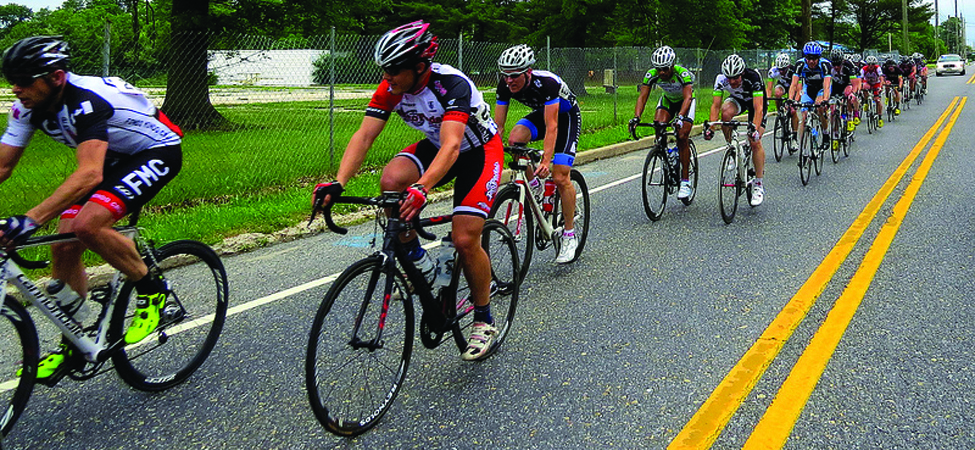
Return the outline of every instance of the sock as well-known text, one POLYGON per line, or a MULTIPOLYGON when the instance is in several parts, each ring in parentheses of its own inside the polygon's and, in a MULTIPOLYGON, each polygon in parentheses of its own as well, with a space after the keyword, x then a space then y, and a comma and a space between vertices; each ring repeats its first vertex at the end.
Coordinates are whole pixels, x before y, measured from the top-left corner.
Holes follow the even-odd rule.
POLYGON ((761 186, 763 182, 763 178, 756 177, 754 180, 754 184, 758 186, 761 186))
POLYGON ((482 306, 474 306, 474 322, 483 322, 489 324, 494 324, 493 318, 490 311, 490 304, 482 306))
POLYGON ((419 238, 414 238, 412 241, 406 242, 402 244, 405 249, 407 254, 415 261, 420 259, 423 255, 425 251, 422 248, 419 243, 419 238))
POLYGON ((564 229, 563 232, 562 236, 564 237, 568 237, 570 238, 575 236, 574 231, 574 229, 564 229))

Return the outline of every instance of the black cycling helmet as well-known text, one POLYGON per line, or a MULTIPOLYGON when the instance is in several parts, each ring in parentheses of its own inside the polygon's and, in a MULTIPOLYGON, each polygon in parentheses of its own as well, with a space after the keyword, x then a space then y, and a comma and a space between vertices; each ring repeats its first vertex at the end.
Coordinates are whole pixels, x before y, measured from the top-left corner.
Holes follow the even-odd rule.
POLYGON ((14 85, 16 80, 22 83, 29 79, 35 79, 46 75, 58 70, 67 70, 69 61, 68 44, 58 37, 52 36, 36 36, 23 39, 17 42, 4 52, 2 69, 5 77, 14 85))

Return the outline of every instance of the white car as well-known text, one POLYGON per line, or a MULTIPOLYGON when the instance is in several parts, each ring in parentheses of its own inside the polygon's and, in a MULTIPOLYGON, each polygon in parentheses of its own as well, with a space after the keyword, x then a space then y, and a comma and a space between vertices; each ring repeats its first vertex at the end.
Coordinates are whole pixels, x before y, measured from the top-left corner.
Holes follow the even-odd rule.
POLYGON ((940 56, 936 64, 936 76, 940 76, 946 73, 958 73, 965 76, 965 62, 958 54, 946 54, 940 56))

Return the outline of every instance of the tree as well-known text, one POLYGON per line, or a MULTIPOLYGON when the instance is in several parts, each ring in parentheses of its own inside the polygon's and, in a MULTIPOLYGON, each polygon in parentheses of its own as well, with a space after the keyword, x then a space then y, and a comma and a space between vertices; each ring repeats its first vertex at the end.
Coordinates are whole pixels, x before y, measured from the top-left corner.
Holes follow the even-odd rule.
POLYGON ((5 36, 10 30, 14 26, 20 23, 30 20, 33 16, 33 11, 26 6, 25 6, 12 3, 0 6, 0 36, 5 36))
POLYGON ((171 41, 167 59, 169 74, 167 82, 167 92, 162 109, 172 120, 184 129, 210 129, 223 127, 228 123, 213 106, 209 98, 207 62, 208 58, 207 54, 209 35, 207 30, 210 0, 172 0, 171 41))

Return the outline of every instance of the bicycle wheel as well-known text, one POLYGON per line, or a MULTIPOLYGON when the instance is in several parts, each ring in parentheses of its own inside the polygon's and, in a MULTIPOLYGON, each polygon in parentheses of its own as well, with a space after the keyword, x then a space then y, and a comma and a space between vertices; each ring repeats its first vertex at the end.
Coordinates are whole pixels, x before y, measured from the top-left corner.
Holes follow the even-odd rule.
POLYGON ((740 181, 738 175, 738 163, 736 150, 730 146, 725 153, 720 167, 719 182, 719 207, 722 218, 726 224, 732 223, 736 212, 740 190, 740 181))
POLYGON ((16 300, 5 296, 0 313, 0 373, 4 380, 0 384, 0 420, 0 438, 8 434, 25 408, 34 386, 38 361, 39 346, 36 328, 25 308, 16 300), (16 375, 18 371, 22 372, 20 376, 16 375))
POLYGON ((642 181, 643 205, 647 216, 651 221, 655 221, 659 220, 665 208, 668 192, 667 173, 668 169, 664 152, 656 148, 652 148, 647 156, 643 170, 642 177, 642 181))
POLYGON ((842 135, 845 126, 839 112, 835 111, 830 121, 831 123, 829 136, 831 157, 834 164, 838 164, 841 148, 842 135))
MULTIPOLYGON (((168 296, 161 312, 161 319, 157 330, 138 343, 129 345, 112 356, 116 371, 125 382, 136 389, 147 391, 165 390, 184 381, 200 367, 212 351, 224 325, 228 304, 228 284, 226 271, 219 257, 209 246, 195 241, 181 240, 168 243, 155 250, 156 268, 149 260, 152 271, 161 270, 168 288, 168 296)), ((126 282, 120 290, 109 329, 110 342, 121 340, 134 315, 135 307, 134 283, 126 282)))
POLYGON ((356 436, 374 427, 390 407, 403 383, 410 360, 414 336, 414 309, 403 278, 395 271, 384 270, 382 255, 377 255, 355 262, 337 278, 323 299, 314 319, 309 337, 305 366, 306 386, 311 407, 316 417, 326 430, 340 436, 356 436))
MULTIPOLYGON (((588 188, 584 177, 577 169, 572 169, 570 173, 570 179, 576 192, 575 211, 573 219, 573 228, 578 244, 574 257, 570 262, 574 262, 581 255, 587 239, 590 220, 590 201, 588 188)), ((556 190, 556 197, 554 202, 555 208, 555 228, 564 228, 564 217, 561 211, 561 198, 556 190)))
POLYGON ((813 156, 812 152, 814 144, 812 142, 811 135, 807 126, 803 131, 800 140, 798 163, 800 178, 803 186, 807 185, 810 179, 813 162, 812 160, 813 156))
POLYGON ((821 175, 824 166, 825 150, 825 146, 829 145, 829 138, 828 133, 824 133, 821 129, 816 134, 812 135, 811 143, 813 144, 812 150, 813 154, 812 162, 817 176, 821 175))
MULTIPOLYGON (((520 270, 519 277, 524 280, 530 265, 534 249, 534 237, 535 233, 534 216, 529 205, 521 201, 521 189, 514 185, 509 185, 501 189, 495 200, 488 217, 496 219, 506 226, 513 236, 520 260, 520 270)), ((554 204, 559 205, 558 200, 554 204)))
POLYGON ((780 162, 788 145, 788 131, 785 124, 785 122, 789 119, 780 112, 777 116, 775 121, 773 133, 773 145, 774 155, 776 162, 780 162))

